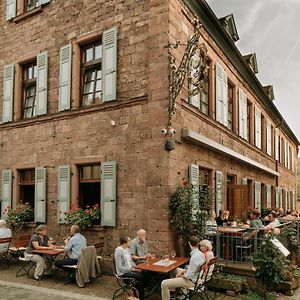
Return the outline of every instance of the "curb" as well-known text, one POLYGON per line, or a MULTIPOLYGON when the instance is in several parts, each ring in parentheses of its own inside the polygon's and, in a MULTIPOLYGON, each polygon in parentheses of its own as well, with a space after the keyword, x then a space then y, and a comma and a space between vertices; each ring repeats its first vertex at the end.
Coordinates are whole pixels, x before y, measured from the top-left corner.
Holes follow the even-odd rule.
POLYGON ((73 299, 86 300, 110 300, 110 298, 97 297, 93 296, 89 296, 82 294, 74 293, 70 292, 66 292, 59 290, 41 287, 34 286, 26 284, 23 284, 11 282, 0 280, 0 285, 5 286, 19 288, 30 290, 37 292, 39 292, 42 294, 49 294, 55 296, 59 296, 68 297, 73 299))

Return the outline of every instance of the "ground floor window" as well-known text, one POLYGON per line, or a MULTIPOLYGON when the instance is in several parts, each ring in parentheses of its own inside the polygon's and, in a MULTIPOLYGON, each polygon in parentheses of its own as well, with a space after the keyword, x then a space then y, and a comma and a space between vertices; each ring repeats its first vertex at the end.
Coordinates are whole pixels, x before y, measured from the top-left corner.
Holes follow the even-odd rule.
MULTIPOLYGON (((34 210, 35 206, 35 169, 27 169, 23 170, 20 170, 19 173, 20 177, 19 188, 19 201, 23 203, 28 203, 33 210, 34 210)), ((30 220, 28 221, 34 221, 32 220, 34 219, 30 220)))
POLYGON ((79 166, 79 202, 78 204, 80 208, 86 208, 87 206, 91 207, 97 204, 100 205, 101 191, 101 164, 94 164, 92 165, 83 165, 79 166))

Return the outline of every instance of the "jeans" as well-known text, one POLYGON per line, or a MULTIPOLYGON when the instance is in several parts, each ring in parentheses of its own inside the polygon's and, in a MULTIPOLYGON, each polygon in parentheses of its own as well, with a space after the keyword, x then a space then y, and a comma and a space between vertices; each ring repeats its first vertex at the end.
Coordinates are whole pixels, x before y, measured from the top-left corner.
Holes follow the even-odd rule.
POLYGON ((133 272, 128 272, 124 274, 120 277, 134 278, 137 282, 134 286, 135 286, 139 293, 139 296, 140 300, 143 300, 145 295, 144 294, 144 277, 141 273, 133 272))
POLYGON ((63 258, 65 259, 55 261, 54 263, 55 267, 60 268, 66 270, 69 274, 69 275, 75 272, 75 270, 70 268, 65 268, 62 266, 67 265, 76 265, 78 261, 77 259, 69 258, 63 258))

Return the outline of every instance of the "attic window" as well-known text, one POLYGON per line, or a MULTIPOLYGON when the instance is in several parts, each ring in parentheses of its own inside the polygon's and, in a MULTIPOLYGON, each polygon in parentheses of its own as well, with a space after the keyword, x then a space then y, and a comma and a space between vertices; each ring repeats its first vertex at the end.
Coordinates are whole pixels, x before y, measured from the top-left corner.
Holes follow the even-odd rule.
POLYGON ((274 100, 275 99, 273 86, 271 85, 267 85, 269 86, 264 86, 263 88, 265 92, 268 96, 270 99, 270 100, 274 100))
POLYGON ((258 67, 257 62, 256 55, 257 54, 253 53, 251 54, 250 54, 243 56, 245 61, 246 61, 249 66, 254 73, 257 74, 258 72, 258 67))
POLYGON ((237 30, 234 19, 233 14, 229 15, 219 19, 223 27, 233 41, 234 42, 238 41, 239 40, 239 36, 237 30))

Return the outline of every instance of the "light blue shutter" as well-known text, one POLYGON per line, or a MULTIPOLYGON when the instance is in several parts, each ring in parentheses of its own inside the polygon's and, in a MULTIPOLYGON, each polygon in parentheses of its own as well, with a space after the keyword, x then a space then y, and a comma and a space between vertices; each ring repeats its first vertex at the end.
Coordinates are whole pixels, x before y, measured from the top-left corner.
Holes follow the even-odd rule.
POLYGON ((60 67, 59 88, 59 101, 58 110, 61 111, 70 109, 71 97, 71 75, 72 53, 72 44, 68 44, 70 45, 65 46, 60 49, 60 67))
POLYGON ((70 181, 70 165, 62 165, 58 167, 58 190, 57 209, 58 223, 61 224, 66 222, 65 217, 65 212, 69 212, 70 208, 70 186, 71 188, 70 181))
POLYGON ((15 17, 16 15, 16 4, 17 0, 7 0, 6 15, 6 20, 9 20, 15 17))
POLYGON ((239 90, 239 130, 239 134, 242 138, 247 139, 247 98, 245 93, 240 89, 239 90))
POLYGON ((12 121, 13 113, 13 108, 14 88, 14 66, 15 65, 12 64, 4 66, 3 83, 3 96, 2 121, 4 122, 8 122, 12 121))
POLYGON ((215 76, 216 84, 216 121, 222 123, 222 119, 223 101, 223 69, 217 62, 215 66, 215 70, 216 78, 215 76))
POLYGON ((255 182, 255 208, 259 210, 260 213, 261 210, 261 183, 259 182, 255 182))
POLYGON ((45 223, 46 221, 46 168, 35 168, 35 208, 34 221, 37 222, 45 223))
POLYGON ((267 154, 271 156, 272 154, 272 136, 271 127, 271 123, 269 119, 267 119, 266 126, 267 143, 267 154))
POLYGON ((191 214, 192 212, 192 218, 195 219, 196 215, 199 210, 199 168, 198 166, 194 164, 190 164, 189 167, 189 182, 194 186, 193 199, 192 209, 191 214))
POLYGON ((275 206, 276 208, 280 208, 280 192, 279 187, 276 187, 275 191, 276 190, 275 194, 276 192, 275 197, 275 206))
POLYGON ((47 97, 48 75, 48 54, 47 52, 43 52, 37 56, 37 86, 36 105, 36 109, 37 115, 42 115, 47 113, 47 97))
POLYGON ((277 160, 278 162, 279 158, 279 135, 278 128, 276 128, 275 131, 275 160, 277 160))
POLYGON ((2 173, 2 194, 1 199, 2 197, 1 210, 1 217, 2 219, 6 219, 8 217, 6 216, 8 215, 4 214, 4 210, 11 206, 12 194, 12 171, 10 170, 3 170, 2 173))
POLYGON ((189 98, 190 104, 191 104, 199 109, 200 109, 200 93, 193 95, 192 96, 193 89, 194 91, 195 87, 193 84, 192 78, 196 75, 199 71, 200 66, 196 67, 197 64, 197 60, 199 63, 199 56, 194 55, 191 60, 190 63, 190 67, 189 65, 190 70, 189 89, 189 94, 190 92, 189 98))
POLYGON ((260 149, 261 149, 261 141, 262 137, 261 136, 261 113, 260 109, 257 108, 259 107, 255 107, 255 146, 260 149))
POLYGON ((272 191, 271 186, 272 185, 267 185, 266 191, 267 193, 267 208, 272 208, 271 191, 272 191))
POLYGON ((223 175, 221 171, 216 171, 215 184, 216 182, 216 211, 217 213, 221 210, 222 206, 222 183, 223 175))
POLYGON ((283 208, 283 191, 280 187, 279 190, 279 208, 283 208))
POLYGON ((242 181, 242 185, 247 185, 248 183, 248 182, 247 178, 243 178, 242 181))
POLYGON ((223 88, 222 95, 223 99, 222 116, 222 121, 223 125, 227 127, 228 125, 228 80, 227 75, 224 69, 223 70, 223 88))
POLYGON ((116 161, 109 161, 101 163, 101 225, 106 226, 116 226, 116 161))
POLYGON ((41 5, 43 5, 50 2, 52 0, 40 0, 41 5))
POLYGON ((102 84, 103 102, 111 101, 116 100, 117 74, 117 28, 115 27, 104 31, 102 40, 103 44, 103 61, 102 65, 103 69, 102 71, 103 77, 102 84))

